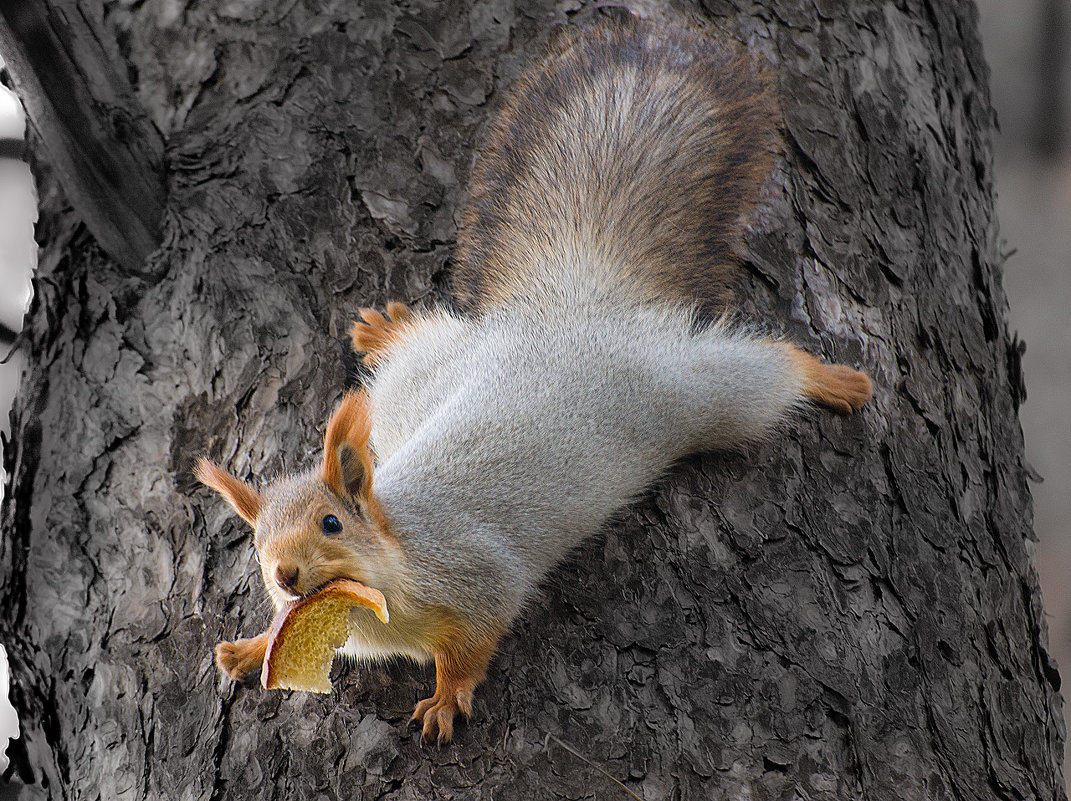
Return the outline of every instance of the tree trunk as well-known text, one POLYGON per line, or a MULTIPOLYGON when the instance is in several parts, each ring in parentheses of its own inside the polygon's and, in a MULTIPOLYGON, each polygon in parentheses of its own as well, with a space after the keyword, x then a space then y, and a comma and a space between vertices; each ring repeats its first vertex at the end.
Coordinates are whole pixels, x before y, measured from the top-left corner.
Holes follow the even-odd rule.
POLYGON ((63 186, 76 211, 108 255, 129 269, 139 270, 160 243, 160 223, 165 201, 161 136, 134 97, 125 72, 110 54, 117 49, 103 23, 101 9, 72 0, 26 3, 8 0, 0 3, 0 49, 17 80, 17 88, 46 148, 50 167, 61 177, 63 186))
POLYGON ((441 751, 421 746, 404 721, 432 684, 431 670, 400 664, 340 668, 333 695, 287 694, 221 680, 210 655, 218 640, 262 631, 270 612, 245 525, 190 477, 194 456, 206 452, 249 479, 309 465, 328 412, 357 371, 345 337, 357 306, 441 298, 473 144, 496 99, 560 24, 595 13, 578 2, 369 2, 149 3, 108 3, 100 24, 138 101, 166 140, 168 202, 151 275, 118 265, 62 210, 46 216, 36 295, 23 345, 28 360, 4 461, 11 475, 0 553, 0 641, 8 647, 24 736, 12 746, 12 778, 29 798, 487 798, 625 798, 627 789, 643 799, 1063 799, 1061 705, 1032 554, 1031 509, 1017 408, 1023 397, 1018 345, 1006 332, 990 151, 993 120, 973 5, 957 0, 827 2, 710 0, 704 11, 775 64, 785 123, 785 153, 749 235, 741 302, 744 315, 827 357, 862 365, 875 379, 877 399, 852 418, 809 411, 773 442, 743 454, 695 457, 560 569, 504 642, 477 697, 475 718, 441 751))

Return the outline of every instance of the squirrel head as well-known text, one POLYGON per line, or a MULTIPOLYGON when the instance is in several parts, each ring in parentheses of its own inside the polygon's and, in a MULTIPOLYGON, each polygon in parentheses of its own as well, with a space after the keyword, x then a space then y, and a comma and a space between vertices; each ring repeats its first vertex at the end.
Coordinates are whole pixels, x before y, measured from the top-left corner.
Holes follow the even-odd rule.
POLYGON ((278 609, 287 601, 310 595, 334 579, 347 578, 379 590, 388 599, 404 567, 402 554, 372 489, 373 465, 368 442, 371 427, 369 401, 363 392, 348 392, 328 423, 324 441, 323 464, 317 469, 271 482, 261 493, 204 458, 200 459, 195 474, 200 481, 218 492, 255 530, 255 545, 265 584, 278 609))

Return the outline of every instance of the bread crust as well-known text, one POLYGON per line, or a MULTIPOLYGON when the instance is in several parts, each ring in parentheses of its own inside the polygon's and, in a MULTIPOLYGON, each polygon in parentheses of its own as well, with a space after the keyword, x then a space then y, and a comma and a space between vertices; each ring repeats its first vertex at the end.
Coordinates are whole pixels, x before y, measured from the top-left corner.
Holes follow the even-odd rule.
POLYGON ((380 591, 348 579, 336 579, 315 594, 284 604, 275 616, 269 629, 261 679, 265 689, 293 689, 325 693, 330 692, 329 670, 335 651, 345 644, 350 635, 348 621, 350 610, 356 606, 370 607, 383 624, 389 621, 385 598, 380 591))

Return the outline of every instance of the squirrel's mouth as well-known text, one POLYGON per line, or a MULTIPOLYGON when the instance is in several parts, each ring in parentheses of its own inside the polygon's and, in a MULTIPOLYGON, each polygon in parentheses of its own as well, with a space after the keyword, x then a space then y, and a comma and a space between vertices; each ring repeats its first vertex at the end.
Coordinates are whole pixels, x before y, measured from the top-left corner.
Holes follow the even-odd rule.
POLYGON ((295 596, 295 600, 303 600, 318 594, 328 587, 337 582, 353 582, 367 587, 368 585, 361 579, 353 575, 346 573, 340 573, 331 576, 319 582, 307 590, 295 596))
POLYGON ((299 578, 291 582, 278 582, 281 589, 289 596, 288 600, 304 600, 320 593, 335 582, 344 581, 352 581, 361 584, 367 584, 355 571, 342 565, 334 564, 316 564, 304 563, 296 572, 299 578))

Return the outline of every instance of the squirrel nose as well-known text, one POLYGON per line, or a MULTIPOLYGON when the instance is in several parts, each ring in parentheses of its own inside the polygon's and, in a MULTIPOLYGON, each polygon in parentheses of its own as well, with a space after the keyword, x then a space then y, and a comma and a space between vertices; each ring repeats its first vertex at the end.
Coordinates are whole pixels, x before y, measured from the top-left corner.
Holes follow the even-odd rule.
POLYGON ((275 575, 275 579, 277 584, 283 589, 293 594, 297 594, 296 587, 299 575, 299 569, 296 565, 290 564, 280 564, 276 566, 275 575))

